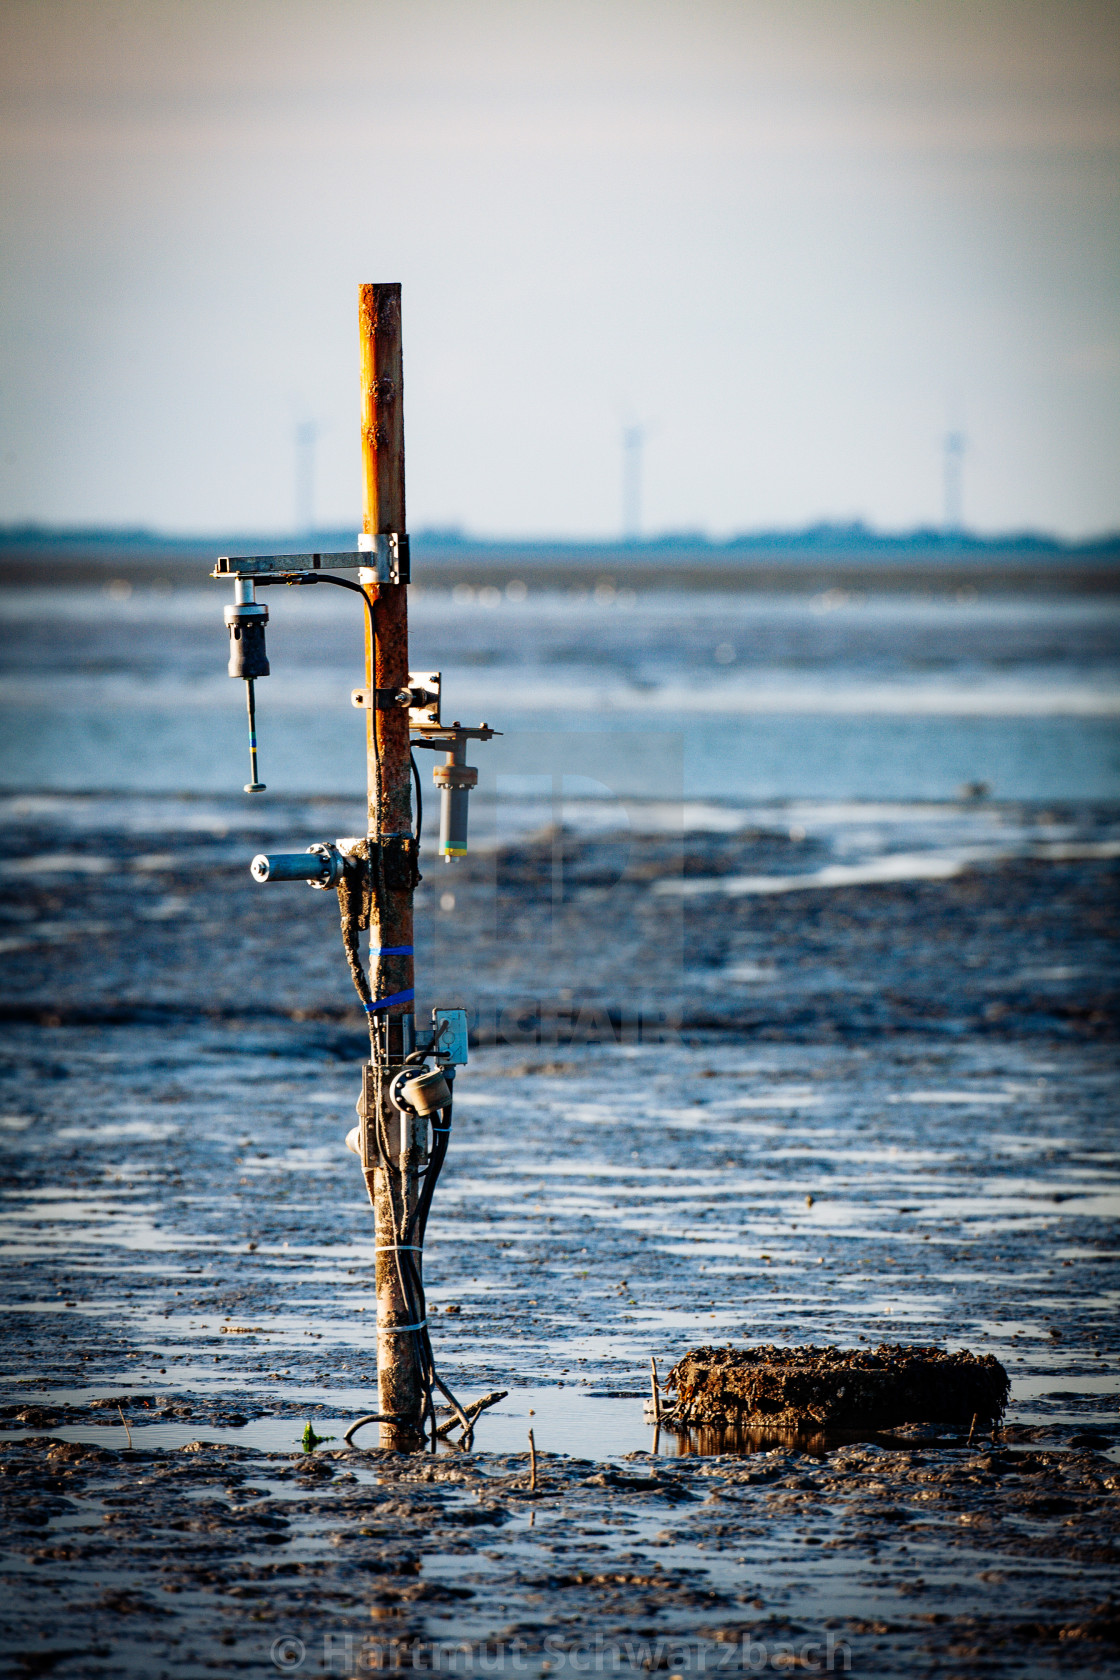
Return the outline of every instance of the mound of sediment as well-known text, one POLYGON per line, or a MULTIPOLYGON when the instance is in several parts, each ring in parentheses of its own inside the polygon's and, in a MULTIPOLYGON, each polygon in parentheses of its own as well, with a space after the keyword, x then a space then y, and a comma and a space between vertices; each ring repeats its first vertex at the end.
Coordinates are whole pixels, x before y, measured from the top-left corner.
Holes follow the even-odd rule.
POLYGON ((822 1428, 887 1428, 906 1423, 983 1423, 998 1420, 1005 1408, 1009 1390, 1008 1373, 992 1355, 978 1356, 966 1351, 949 1354, 934 1347, 881 1344, 875 1349, 846 1350, 830 1346, 781 1347, 770 1345, 744 1349, 702 1347, 690 1352, 669 1371, 665 1386, 678 1392, 673 1425, 733 1425, 787 1429, 822 1428))

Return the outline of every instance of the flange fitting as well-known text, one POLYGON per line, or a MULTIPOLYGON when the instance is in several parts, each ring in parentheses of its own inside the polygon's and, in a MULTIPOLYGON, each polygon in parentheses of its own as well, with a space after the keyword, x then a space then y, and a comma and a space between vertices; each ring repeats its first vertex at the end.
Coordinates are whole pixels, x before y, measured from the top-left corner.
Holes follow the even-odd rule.
POLYGON ((398 1109, 428 1118, 447 1107, 451 1101, 451 1091, 443 1071, 439 1069, 419 1071, 406 1068, 401 1071, 392 1082, 389 1089, 390 1099, 398 1109))

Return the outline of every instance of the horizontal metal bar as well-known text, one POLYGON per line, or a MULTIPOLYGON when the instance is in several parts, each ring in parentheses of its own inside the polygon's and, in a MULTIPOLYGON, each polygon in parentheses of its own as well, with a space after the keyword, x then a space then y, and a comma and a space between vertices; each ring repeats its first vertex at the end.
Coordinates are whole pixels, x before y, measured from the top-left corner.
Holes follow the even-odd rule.
POLYGON ((264 556, 222 556, 218 558, 212 576, 247 576, 315 570, 359 570, 370 565, 371 554, 360 551, 347 551, 339 553, 312 553, 264 556))
POLYGON ((212 576, 258 576, 330 570, 364 570, 373 575, 378 584, 407 584, 410 580, 410 540, 407 533, 380 533, 360 536, 358 551, 254 556, 219 556, 212 576))

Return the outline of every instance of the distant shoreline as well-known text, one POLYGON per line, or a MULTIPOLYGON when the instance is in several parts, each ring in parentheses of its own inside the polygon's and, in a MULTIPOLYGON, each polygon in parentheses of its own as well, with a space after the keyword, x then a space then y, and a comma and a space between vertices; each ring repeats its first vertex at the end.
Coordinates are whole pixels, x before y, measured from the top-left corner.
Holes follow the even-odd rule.
MULTIPOLYGON (((461 583, 502 588, 517 577, 539 588, 562 588, 605 580, 639 589, 811 592, 828 589, 910 591, 932 588, 939 593, 968 587, 999 592, 1120 593, 1120 532, 1077 543, 1030 531, 992 537, 921 530, 889 536, 858 526, 816 526, 802 531, 755 533, 716 542, 694 533, 661 536, 640 542, 581 542, 565 540, 489 540, 420 529, 412 538, 414 582, 438 588, 461 583)), ((272 535, 176 536, 141 530, 72 530, 25 526, 0 529, 0 586, 95 586, 119 579, 134 583, 203 584, 217 554, 350 551, 356 545, 354 531, 321 531, 302 539, 272 535)))

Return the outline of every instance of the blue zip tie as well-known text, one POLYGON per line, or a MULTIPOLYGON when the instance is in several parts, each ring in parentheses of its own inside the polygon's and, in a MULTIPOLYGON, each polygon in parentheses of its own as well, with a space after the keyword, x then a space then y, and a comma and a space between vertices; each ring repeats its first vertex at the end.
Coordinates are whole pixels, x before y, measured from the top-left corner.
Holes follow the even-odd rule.
POLYGON ((362 1005, 368 1015, 395 1004, 413 1001, 415 996, 415 990, 411 988, 390 995, 373 1003, 362 1005))
POLYGON ((370 954, 372 958, 384 956, 401 955, 414 955, 414 946, 401 946, 399 947, 384 947, 377 950, 372 950, 370 954))

